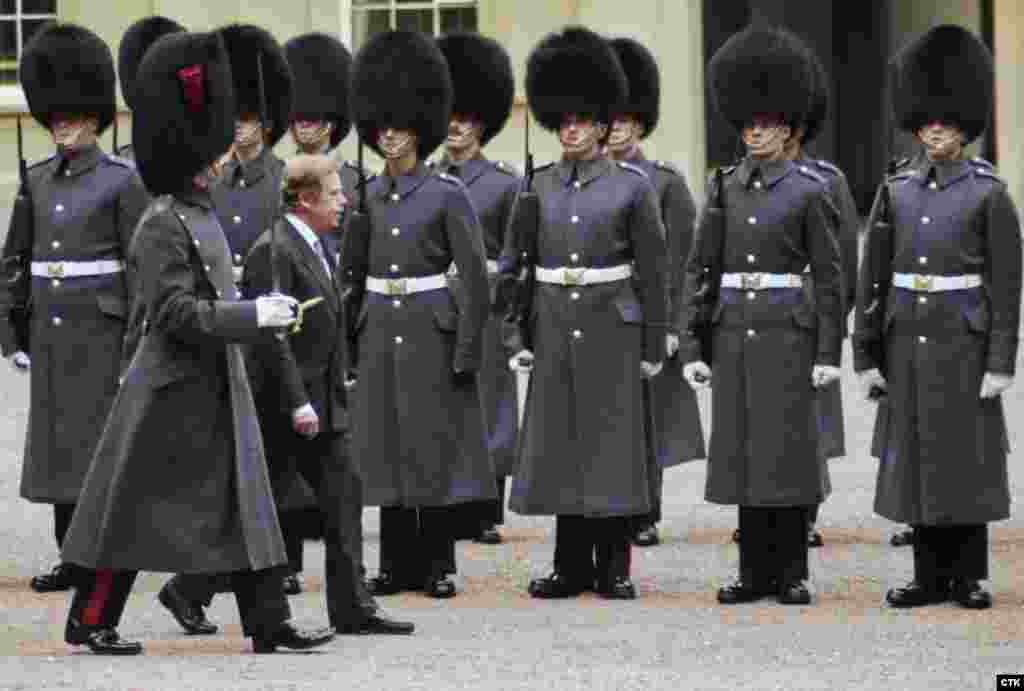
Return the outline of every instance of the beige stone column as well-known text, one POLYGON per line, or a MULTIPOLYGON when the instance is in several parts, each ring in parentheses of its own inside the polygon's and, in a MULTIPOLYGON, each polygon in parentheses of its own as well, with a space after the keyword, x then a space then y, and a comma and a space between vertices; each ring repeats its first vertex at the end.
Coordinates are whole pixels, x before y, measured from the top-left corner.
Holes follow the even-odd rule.
POLYGON ((1019 124, 1024 116, 1024 90, 1021 83, 1021 76, 1024 72, 1024 47, 1021 43, 1021 37, 1024 30, 1024 5, 1017 0, 994 0, 994 46, 996 81, 995 111, 999 173, 1006 179, 1012 196, 1019 207, 1024 201, 1024 141, 1019 124))

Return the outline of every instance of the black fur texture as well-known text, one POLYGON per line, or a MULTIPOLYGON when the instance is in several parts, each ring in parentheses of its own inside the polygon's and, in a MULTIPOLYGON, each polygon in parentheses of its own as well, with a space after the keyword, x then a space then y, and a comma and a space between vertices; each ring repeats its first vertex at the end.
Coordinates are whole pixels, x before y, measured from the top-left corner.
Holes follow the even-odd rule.
POLYGON ((481 122, 481 144, 485 145, 504 128, 511 111, 514 97, 514 79, 511 61, 507 51, 496 41, 478 34, 464 33, 448 34, 438 40, 438 46, 448 63, 454 90, 454 102, 451 111, 455 114, 478 117, 481 122))
POLYGON ((320 120, 332 122, 334 126, 329 146, 334 150, 352 129, 348 102, 349 80, 352 58, 349 50, 336 38, 324 33, 312 32, 291 39, 283 47, 294 78, 294 96, 293 119, 320 120))
POLYGON ((287 131, 293 107, 293 76, 283 49, 273 36, 263 28, 246 24, 233 24, 219 30, 229 57, 234 84, 238 114, 260 114, 260 102, 257 55, 262 55, 265 96, 267 100, 267 115, 269 122, 264 124, 270 129, 269 145, 274 147, 287 131))
POLYGON ((117 68, 123 98, 126 104, 134 110, 137 99, 135 95, 135 81, 138 68, 146 52, 156 40, 169 33, 185 31, 185 28, 173 20, 159 15, 154 15, 139 20, 130 26, 122 38, 119 46, 117 68))
POLYGON ((634 115, 643 126, 645 131, 642 138, 649 136, 656 129, 660 115, 660 74, 657 62, 648 49, 637 41, 630 38, 615 38, 611 42, 628 80, 629 97, 625 112, 634 115))

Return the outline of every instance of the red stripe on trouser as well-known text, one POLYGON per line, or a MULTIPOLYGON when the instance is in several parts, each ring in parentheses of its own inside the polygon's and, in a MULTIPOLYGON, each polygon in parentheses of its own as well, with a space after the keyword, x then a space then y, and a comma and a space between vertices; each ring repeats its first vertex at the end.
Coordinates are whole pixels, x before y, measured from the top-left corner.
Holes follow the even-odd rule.
POLYGON ((114 573, 109 569, 100 569, 95 571, 93 589, 83 614, 82 623, 89 626, 96 626, 101 624, 104 611, 112 589, 114 573))

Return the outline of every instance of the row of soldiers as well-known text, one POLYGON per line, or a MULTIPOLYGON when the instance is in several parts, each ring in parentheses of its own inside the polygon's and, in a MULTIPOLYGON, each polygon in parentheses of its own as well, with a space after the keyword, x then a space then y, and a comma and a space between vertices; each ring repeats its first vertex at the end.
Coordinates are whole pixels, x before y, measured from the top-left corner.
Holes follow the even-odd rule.
POLYGON ((372 38, 353 60, 336 39, 314 33, 280 48, 265 31, 246 25, 198 35, 157 17, 135 26, 121 46, 122 90, 133 109, 134 164, 100 153, 94 139, 113 118, 113 70, 108 49, 86 30, 65 25, 48 30, 27 46, 21 74, 33 115, 53 133, 59 155, 27 172, 11 230, 27 212, 32 232, 9 232, 5 255, 6 353, 34 373, 23 495, 55 505, 64 566, 36 581, 42 589, 76 583, 66 639, 101 653, 136 653, 142 647, 120 640, 115 629, 137 569, 176 572, 159 597, 189 633, 213 633, 202 609, 219 590, 233 589, 256 650, 320 645, 332 635, 291 626, 281 587, 286 552, 277 516, 301 475, 312 486, 325 519, 329 621, 338 632, 409 633, 413 626, 384 617, 372 596, 419 589, 434 597, 453 597, 457 537, 498 541, 505 476, 513 476, 510 507, 519 514, 557 516, 554 572, 529 586, 533 597, 562 599, 591 589, 608 598, 633 599, 629 542, 655 543, 663 469, 705 455, 693 389, 715 384, 706 499, 739 506, 740 578, 717 593, 723 604, 776 595, 782 603, 806 603, 808 524, 829 491, 827 459, 844 453, 837 381, 847 314, 857 298, 856 367, 878 399, 879 513, 915 526, 915 583, 888 593, 895 607, 955 599, 970 607, 988 607, 986 523, 1008 515, 1001 394, 1012 377, 1020 294, 1020 236, 1013 204, 990 167, 961 159, 961 146, 981 134, 991 106, 992 60, 978 40, 955 26, 932 30, 897 56, 899 123, 923 141, 923 158, 884 181, 858 281, 856 211, 841 172, 802 153, 827 116, 827 76, 809 47, 786 31, 754 26, 730 38, 709 64, 709 85, 717 109, 736 127, 748 152, 739 164, 716 172, 700 223, 681 173, 644 157, 639 143, 658 125, 659 68, 643 45, 574 27, 546 36, 528 56, 526 90, 535 120, 559 136, 562 160, 523 175, 480 152, 507 122, 514 89, 508 55, 489 38, 387 32, 372 38), (353 120, 361 141, 385 159, 385 173, 370 180, 360 165, 328 166, 320 156, 344 138, 353 120), (382 507, 380 573, 364 583, 360 515, 363 504, 382 507), (513 367, 532 370, 522 429, 517 432, 511 354, 513 367), (302 155, 284 165, 269 150, 290 128, 302 155), (944 461, 953 448, 969 458, 974 493, 962 494, 963 470, 944 461), (206 172, 231 143, 234 154, 216 182, 206 172), (106 371, 83 363, 124 352, 106 371), (976 92, 950 101, 949 80, 976 92), (446 155, 431 166, 425 161, 444 142, 446 155), (285 215, 271 204, 283 187, 285 215), (962 377, 943 380, 954 360, 962 377))

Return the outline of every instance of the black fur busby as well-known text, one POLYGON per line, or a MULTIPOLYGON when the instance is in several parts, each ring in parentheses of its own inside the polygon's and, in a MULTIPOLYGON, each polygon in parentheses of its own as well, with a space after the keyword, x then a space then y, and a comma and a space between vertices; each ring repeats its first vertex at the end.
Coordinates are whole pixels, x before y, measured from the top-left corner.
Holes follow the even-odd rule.
POLYGON ((225 153, 233 141, 236 107, 230 63, 220 34, 175 32, 160 38, 145 54, 137 74, 137 94, 139 98, 132 121, 135 158, 144 183, 152 195, 180 194, 191 188, 191 178, 225 153))
POLYGON ((614 51, 606 39, 583 27, 573 26, 547 36, 531 51, 527 61, 526 90, 531 111, 543 128, 553 131, 558 130, 565 115, 571 114, 584 115, 609 125, 625 106, 629 94, 626 76, 614 51))
POLYGON ((634 115, 644 127, 645 131, 642 138, 649 136, 657 126, 660 113, 660 74, 656 60, 647 48, 632 38, 613 38, 611 44, 627 77, 629 97, 624 112, 634 115))
POLYGON ((819 56, 808 47, 807 59, 812 70, 813 82, 813 89, 810 107, 805 120, 801 140, 801 144, 809 143, 816 138, 828 116, 831 93, 830 78, 819 56))
POLYGON ((707 70, 710 95, 717 111, 739 131, 759 115, 778 115, 794 129, 803 123, 810 109, 814 85, 813 69, 806 58, 806 53, 802 42, 787 30, 759 25, 750 27, 730 37, 713 56, 707 70))
POLYGON ((148 49, 156 40, 169 33, 185 31, 184 27, 172 20, 162 16, 155 15, 139 20, 130 26, 122 38, 119 47, 117 68, 123 97, 128 106, 134 110, 137 100, 134 92, 136 74, 143 57, 148 49))
POLYGON ((116 80, 113 59, 110 49, 97 35, 85 28, 72 24, 55 24, 39 30, 26 45, 20 63, 20 79, 32 116, 45 128, 49 129, 52 116, 59 113, 75 113, 97 116, 98 132, 102 133, 113 121, 116 99, 116 80))
POLYGON ((376 35, 359 51, 354 60, 351 95, 354 123, 363 142, 379 153, 377 132, 388 127, 413 130, 418 138, 418 154, 421 159, 427 158, 446 138, 453 97, 453 90, 448 64, 433 39, 419 33, 400 31, 391 31, 376 35))
POLYGON ((992 55, 981 41, 965 29, 952 25, 942 25, 932 29, 902 49, 895 65, 898 87, 893 93, 895 115, 901 128, 909 132, 915 132, 928 123, 938 121, 958 125, 969 142, 984 133, 992 110, 994 75, 992 55))
POLYGON ((262 55, 262 62, 268 121, 265 125, 270 129, 270 146, 275 145, 287 131, 293 107, 293 76, 283 49, 273 36, 263 28, 246 24, 233 24, 219 30, 229 57, 233 76, 238 114, 249 113, 258 115, 261 111, 257 56, 262 55))
POLYGON ((453 33, 438 39, 438 46, 448 63, 454 90, 453 114, 477 116, 481 122, 481 144, 485 145, 502 130, 508 119, 514 98, 514 77, 510 58, 506 50, 494 40, 472 33, 453 33))
POLYGON ((329 145, 332 150, 346 137, 351 128, 348 103, 349 79, 352 58, 348 49, 336 38, 325 33, 311 32, 291 39, 283 47, 294 78, 294 103, 292 117, 296 119, 321 120, 333 122, 334 127, 329 145))

